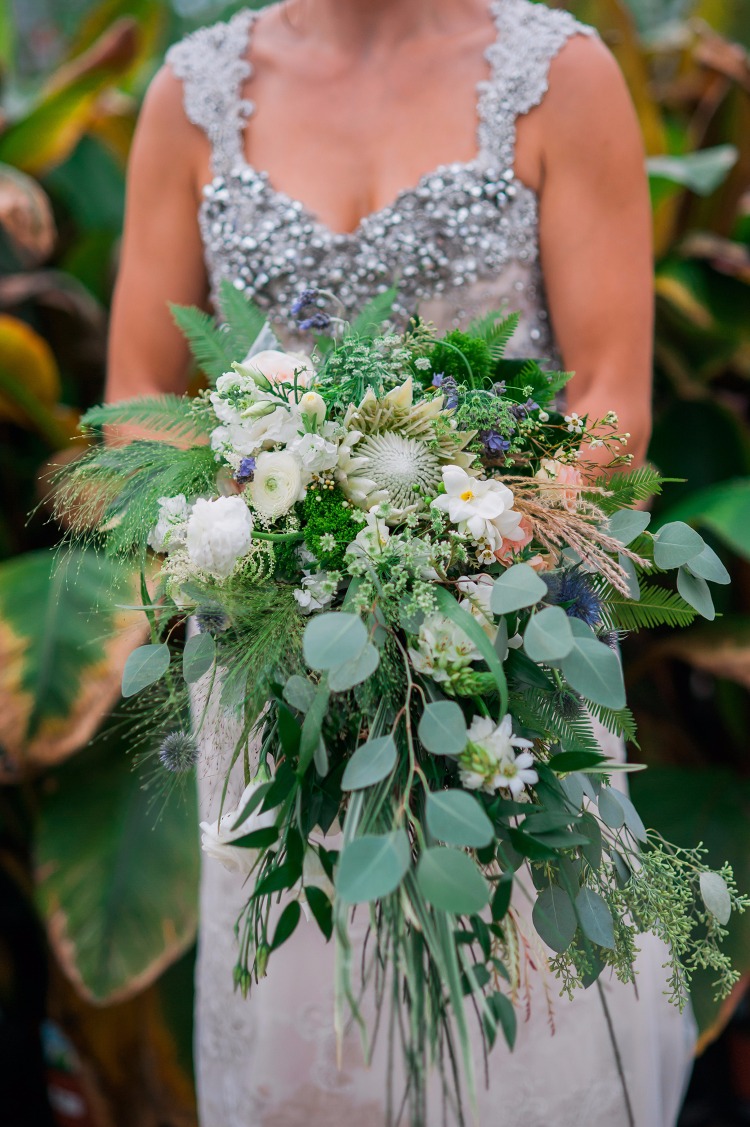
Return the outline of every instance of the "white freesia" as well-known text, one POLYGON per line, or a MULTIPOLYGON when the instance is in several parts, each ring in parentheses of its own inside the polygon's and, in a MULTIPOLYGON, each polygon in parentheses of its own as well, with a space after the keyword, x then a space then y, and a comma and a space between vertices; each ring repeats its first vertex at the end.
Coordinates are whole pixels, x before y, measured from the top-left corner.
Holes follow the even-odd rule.
POLYGON ((163 553, 184 546, 190 509, 183 493, 173 497, 165 497, 159 498, 159 513, 157 522, 149 535, 148 544, 156 553, 163 553))
POLYGON ((495 580, 489 574, 481 573, 476 575, 460 577, 456 584, 458 588, 465 597, 460 601, 460 607, 468 611, 476 619, 492 642, 497 634, 497 627, 491 607, 491 597, 495 580))
POLYGON ((476 540, 498 536, 508 536, 520 525, 521 515, 512 510, 514 498, 512 491, 501 482, 493 478, 482 480, 473 476, 459 466, 449 465, 442 468, 442 477, 446 492, 435 499, 432 503, 435 508, 447 513, 450 521, 462 531, 466 531, 476 540))
POLYGON ((304 490, 300 463, 293 455, 286 451, 264 451, 257 457, 253 480, 248 486, 248 492, 254 509, 265 518, 272 521, 287 513, 297 501, 304 499, 304 490))
POLYGON ((308 614, 319 611, 332 602, 335 591, 327 572, 323 571, 308 573, 302 581, 302 587, 294 590, 294 596, 302 612, 308 614))
POLYGON ((364 526, 347 549, 347 553, 356 557, 371 557, 380 555, 388 544, 390 539, 390 530, 378 506, 373 506, 366 515, 364 526))
POLYGON ((238 495, 207 500, 201 498, 196 501, 187 523, 186 546, 190 560, 194 565, 218 579, 225 579, 232 571, 238 559, 248 551, 252 537, 253 519, 243 498, 238 495))
POLYGON ((260 829, 275 825, 278 814, 278 807, 262 813, 258 807, 237 828, 233 829, 234 824, 255 792, 263 782, 257 778, 246 787, 239 801, 237 809, 224 813, 219 821, 199 823, 202 833, 201 844, 203 851, 210 857, 218 861, 229 871, 246 876, 250 874, 257 860, 257 850, 234 845, 234 841, 260 829))
POLYGON ((534 757, 527 749, 534 747, 532 741, 513 735, 512 717, 507 713, 500 724, 496 726, 490 718, 475 716, 468 731, 468 740, 466 749, 459 758, 459 769, 462 785, 468 789, 481 789, 491 794, 501 788, 509 790, 515 800, 521 795, 525 787, 538 782, 538 773, 533 769, 534 757))

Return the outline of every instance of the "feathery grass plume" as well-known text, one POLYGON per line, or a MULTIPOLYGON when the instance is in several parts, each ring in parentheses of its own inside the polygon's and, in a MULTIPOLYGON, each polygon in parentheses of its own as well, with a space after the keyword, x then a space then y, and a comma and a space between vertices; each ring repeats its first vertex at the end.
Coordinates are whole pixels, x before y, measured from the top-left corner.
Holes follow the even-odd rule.
POLYGON ((139 440, 124 446, 98 446, 56 476, 55 516, 68 522, 72 535, 94 536, 91 530, 97 527, 106 534, 105 547, 108 555, 139 556, 146 550, 150 534, 158 519, 160 498, 183 494, 188 497, 214 492, 217 470, 213 452, 206 444, 183 449, 160 442, 139 440))
MULTIPOLYGON (((599 506, 582 497, 583 492, 592 493, 590 488, 578 487, 579 508, 573 512, 546 504, 539 497, 537 481, 517 476, 503 476, 502 481, 510 487, 514 494, 514 508, 527 518, 540 545, 556 557, 568 546, 575 552, 583 562, 590 565, 623 595, 628 596, 630 578, 614 556, 625 555, 641 568, 648 567, 649 562, 604 532, 601 526, 607 518, 599 506)), ((574 487, 550 481, 550 488, 563 494, 574 487)), ((545 481, 545 492, 549 488, 545 481)))

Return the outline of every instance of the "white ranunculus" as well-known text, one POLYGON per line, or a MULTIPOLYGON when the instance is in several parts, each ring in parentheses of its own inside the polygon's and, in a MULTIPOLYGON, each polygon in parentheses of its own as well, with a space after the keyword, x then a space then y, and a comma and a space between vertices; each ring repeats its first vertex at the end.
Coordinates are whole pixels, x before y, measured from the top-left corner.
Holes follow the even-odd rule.
POLYGON ((246 876, 250 874, 257 860, 257 850, 234 845, 234 841, 254 831, 274 825, 278 814, 278 807, 262 813, 257 807, 239 827, 233 829, 234 824, 254 793, 263 782, 258 778, 246 787, 239 801, 237 809, 224 813, 220 819, 212 823, 200 822, 202 834, 201 845, 204 852, 210 857, 220 862, 227 870, 246 876))
POLYGON ((316 374, 310 357, 305 354, 286 353, 276 350, 264 350, 254 355, 250 355, 244 359, 239 367, 252 378, 253 373, 258 373, 272 384, 294 382, 296 374, 297 383, 307 387, 316 374))
POLYGON ((516 529, 522 517, 512 510, 514 498, 510 489, 497 479, 479 480, 457 465, 443 466, 442 475, 446 492, 435 499, 432 504, 441 511, 446 512, 451 522, 459 527, 460 531, 466 531, 476 540, 492 536, 490 529, 505 535, 504 528, 516 529))
POLYGON ((297 501, 304 498, 301 468, 299 461, 287 451, 265 451, 257 456, 253 480, 248 486, 248 492, 253 506, 258 513, 272 522, 287 513, 297 501))
POLYGON ((237 495, 229 497, 219 497, 213 500, 197 499, 187 525, 186 544, 189 557, 197 567, 218 579, 225 579, 232 571, 238 559, 247 552, 251 544, 253 523, 252 516, 243 498, 237 495))
POLYGON ((189 509, 184 493, 173 497, 165 497, 159 498, 159 513, 157 521, 148 538, 148 544, 155 552, 164 553, 184 545, 189 514, 189 509))

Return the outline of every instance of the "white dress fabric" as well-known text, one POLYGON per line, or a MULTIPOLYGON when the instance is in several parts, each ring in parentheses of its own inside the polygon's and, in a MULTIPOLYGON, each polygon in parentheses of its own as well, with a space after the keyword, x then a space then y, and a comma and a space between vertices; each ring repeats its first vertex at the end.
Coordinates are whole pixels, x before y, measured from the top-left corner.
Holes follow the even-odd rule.
MULTIPOLYGON (((278 337, 288 346, 306 345, 288 311, 292 300, 307 286, 334 290, 352 314, 397 280, 396 322, 417 309, 444 330, 506 303, 523 314, 509 354, 555 357, 538 258, 537 197, 514 174, 515 120, 545 97, 550 62, 572 35, 592 33, 566 13, 526 0, 497 0, 489 6, 498 34, 487 54, 488 75, 478 85, 477 156, 470 162, 441 166, 345 236, 331 231, 299 202, 278 191, 265 173, 250 167, 244 156, 243 128, 256 107, 245 97, 252 70, 251 30, 258 13, 245 10, 226 23, 199 31, 172 48, 167 60, 184 84, 186 113, 212 141, 214 180, 205 188, 199 218, 213 293, 228 278, 267 311, 278 337)), ((268 974, 246 1000, 234 991, 232 973, 238 954, 233 928, 249 894, 239 878, 209 857, 202 874, 195 1047, 201 1127, 383 1127, 386 1115, 386 1049, 382 1038, 369 1068, 364 1062, 357 1031, 346 1036, 341 1069, 337 1065, 333 1020, 333 946, 325 943, 315 922, 302 922, 290 940, 271 957, 268 974)), ((682 1015, 664 999, 666 950, 653 937, 642 937, 636 989, 605 974, 596 985, 566 1001, 540 958, 519 1011, 518 1039, 512 1054, 500 1041, 488 1060, 488 1086, 484 1086, 480 1036, 475 1035, 479 1125, 492 1127, 674 1127, 690 1070, 696 1031, 689 1011, 682 1015)), ((200 819, 214 822, 237 732, 213 699, 210 721, 202 726, 200 819)), ((435 1083, 429 1091, 426 1121, 413 1127, 450 1127, 435 1083)), ((523 929, 534 942, 528 900, 519 894, 513 902, 523 929)), ((223 809, 233 809, 244 783, 235 771, 223 809)), ((623 757, 622 744, 602 731, 601 742, 610 756, 623 757)))

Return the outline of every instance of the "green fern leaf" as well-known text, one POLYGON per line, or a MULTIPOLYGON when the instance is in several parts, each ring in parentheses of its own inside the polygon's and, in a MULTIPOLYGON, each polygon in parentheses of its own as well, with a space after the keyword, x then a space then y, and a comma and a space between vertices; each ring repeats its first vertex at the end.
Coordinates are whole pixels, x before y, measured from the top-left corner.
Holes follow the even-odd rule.
POLYGON ((138 426, 174 437, 192 437, 199 438, 209 433, 216 424, 208 412, 196 409, 196 401, 184 396, 166 394, 161 396, 143 397, 122 402, 102 405, 91 408, 83 416, 80 423, 81 430, 85 433, 91 433, 109 426, 138 426))
POLYGON ((523 725, 534 730, 541 730, 559 742, 566 751, 584 751, 600 753, 601 749, 595 735, 589 718, 583 713, 575 719, 567 720, 562 716, 553 695, 544 690, 530 689, 521 694, 512 694, 512 702, 510 708, 513 716, 523 725))
POLYGON ((590 713, 609 731, 639 746, 636 739, 637 727, 632 711, 628 707, 618 710, 611 709, 587 701, 587 707, 590 713))
POLYGON ((212 316, 196 307, 180 306, 172 304, 170 308, 176 324, 190 344, 193 355, 197 363, 213 381, 230 369, 233 361, 237 358, 234 352, 231 337, 226 331, 217 326, 212 316))
POLYGON ((231 282, 225 279, 220 285, 219 294, 219 303, 227 328, 233 360, 241 362, 250 350, 267 321, 267 316, 231 282))
POLYGON ((474 320, 470 323, 467 330, 469 334, 481 338, 488 346, 493 359, 496 363, 502 359, 507 345, 517 328, 520 318, 520 313, 516 312, 504 316, 499 312, 495 311, 474 320))
POLYGON ((366 304, 353 323, 350 331, 352 335, 368 338, 373 338, 379 331, 383 323, 390 316, 397 291, 394 286, 378 295, 366 304))
POLYGON ((688 625, 696 618, 696 611, 676 593, 665 588, 644 584, 641 588, 641 598, 637 601, 628 599, 613 591, 607 596, 602 608, 602 621, 606 629, 613 630, 637 631, 642 628, 653 628, 660 625, 667 625, 673 627, 683 627, 688 625))
POLYGON ((645 466, 632 471, 615 473, 610 477, 599 477, 595 483, 596 487, 606 489, 612 495, 608 497, 593 495, 601 509, 609 515, 625 507, 633 507, 637 502, 645 501, 661 492, 663 479, 657 470, 649 466, 645 466))

